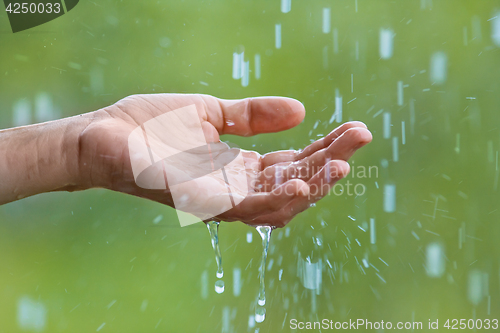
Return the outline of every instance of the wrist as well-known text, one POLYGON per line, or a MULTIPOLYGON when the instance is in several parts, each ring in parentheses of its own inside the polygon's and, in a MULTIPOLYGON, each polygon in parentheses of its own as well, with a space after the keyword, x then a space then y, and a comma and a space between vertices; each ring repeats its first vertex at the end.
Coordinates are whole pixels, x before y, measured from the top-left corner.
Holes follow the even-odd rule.
POLYGON ((84 190, 92 187, 92 180, 88 171, 91 170, 91 162, 93 161, 83 154, 85 151, 85 136, 86 130, 94 123, 95 116, 94 112, 84 114, 64 119, 63 120, 64 132, 62 140, 63 144, 61 151, 61 160, 67 175, 67 183, 64 187, 59 189, 69 191, 84 190))
POLYGON ((81 115, 81 119, 77 119, 78 124, 73 127, 74 131, 68 131, 68 137, 67 139, 70 144, 67 154, 67 168, 71 173, 71 177, 76 185, 75 190, 84 190, 92 188, 111 188, 111 184, 112 166, 108 163, 109 155, 105 152, 101 152, 101 147, 109 141, 105 136, 107 132, 106 127, 106 120, 109 119, 109 114, 103 110, 99 110, 81 115))

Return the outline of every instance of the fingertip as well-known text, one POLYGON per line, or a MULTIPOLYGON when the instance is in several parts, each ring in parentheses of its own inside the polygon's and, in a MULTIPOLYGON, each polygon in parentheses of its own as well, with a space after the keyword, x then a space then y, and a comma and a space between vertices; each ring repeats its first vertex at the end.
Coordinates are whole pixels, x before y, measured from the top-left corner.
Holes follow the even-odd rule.
POLYGON ((299 101, 295 99, 286 97, 255 97, 250 99, 248 98, 251 112, 250 121, 250 126, 252 129, 252 134, 267 133, 277 132, 289 129, 294 127, 301 123, 305 116, 305 109, 303 104, 299 101))
POLYGON ((372 141, 373 137, 371 131, 370 131, 366 128, 362 129, 359 129, 361 138, 361 141, 365 144, 366 144, 372 141))
POLYGON ((288 105, 289 106, 291 115, 295 118, 297 124, 303 121, 306 112, 303 103, 295 99, 287 97, 282 97, 284 100, 288 105))
POLYGON ((335 172, 336 177, 340 179, 344 178, 348 175, 350 171, 350 167, 349 163, 343 160, 333 160, 329 162, 330 172, 331 175, 332 168, 335 172))
POLYGON ((309 185, 305 182, 301 180, 299 181, 301 182, 298 186, 298 195, 303 196, 305 196, 304 197, 309 195, 310 191, 309 185))
POLYGON ((354 147, 359 148, 371 142, 373 138, 372 134, 371 133, 367 128, 355 127, 356 128, 351 128, 347 130, 344 134, 348 138, 356 143, 357 143, 354 147))
POLYGON ((291 196, 298 196, 296 195, 307 196, 309 193, 309 187, 305 181, 298 179, 293 179, 287 181, 284 186, 285 186, 285 193, 291 196))
POLYGON ((353 126, 354 127, 364 128, 367 129, 367 128, 366 124, 360 121, 351 121, 346 123, 347 124, 349 124, 353 126))

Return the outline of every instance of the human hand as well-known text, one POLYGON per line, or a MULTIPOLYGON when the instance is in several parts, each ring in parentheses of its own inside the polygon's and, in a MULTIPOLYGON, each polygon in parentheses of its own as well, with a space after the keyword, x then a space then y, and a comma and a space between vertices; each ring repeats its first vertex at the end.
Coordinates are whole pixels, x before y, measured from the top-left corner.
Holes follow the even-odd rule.
MULTIPOLYGON (((222 100, 208 95, 156 94, 156 95, 132 95, 111 106, 95 112, 92 121, 80 134, 80 170, 87 187, 102 187, 150 199, 167 205, 174 206, 171 190, 168 185, 163 189, 146 188, 136 185, 129 149, 129 136, 134 130, 148 121, 169 112, 194 104, 198 115, 206 142, 219 143, 221 134, 233 134, 243 136, 282 131, 298 125, 306 115, 303 105, 294 99, 278 97, 264 97, 239 100, 222 100)), ((323 138, 313 143, 301 151, 286 150, 268 153, 262 156, 254 151, 241 151, 245 170, 237 169, 230 165, 225 168, 228 175, 245 173, 246 186, 240 186, 241 193, 232 193, 233 198, 240 198, 234 207, 214 217, 215 220, 234 221, 238 220, 251 225, 263 225, 284 226, 296 215, 329 193, 330 188, 349 173, 349 166, 346 161, 361 147, 370 142, 373 136, 361 122, 350 122, 342 125, 323 138)), ((181 189, 188 199, 186 206, 197 212, 210 209, 224 193, 227 197, 227 187, 218 179, 203 177, 192 186, 187 183, 181 189), (204 196, 206 188, 212 193, 221 193, 221 196, 204 196)), ((193 170, 193 164, 186 162, 181 170, 193 170)), ((185 134, 185 140, 190 140, 196 133, 185 134)), ((175 144, 167 143, 166 149, 176 149, 175 144)))

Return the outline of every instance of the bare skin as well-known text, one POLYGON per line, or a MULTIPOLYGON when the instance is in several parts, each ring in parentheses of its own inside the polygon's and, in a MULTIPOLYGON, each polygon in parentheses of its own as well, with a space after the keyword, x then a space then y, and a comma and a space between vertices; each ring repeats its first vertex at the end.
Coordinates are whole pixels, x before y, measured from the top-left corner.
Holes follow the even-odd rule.
MULTIPOLYGON (((0 173, 2 177, 0 184, 0 204, 9 202, 40 193, 63 190, 72 191, 101 187, 149 199, 163 204, 174 206, 170 190, 147 190, 136 185, 132 171, 128 147, 128 136, 136 128, 154 117, 185 106, 195 104, 207 142, 218 142, 223 134, 246 136, 283 131, 298 125, 305 117, 304 105, 294 99, 279 97, 263 97, 238 100, 222 100, 208 95, 166 94, 149 95, 131 95, 106 108, 78 116, 44 123, 0 131, 0 173)), ((249 177, 253 177, 252 186, 244 200, 234 208, 216 217, 215 220, 240 221, 252 225, 271 225, 282 228, 295 216, 326 195, 336 182, 348 174, 349 168, 347 161, 357 150, 372 140, 371 134, 362 122, 350 122, 342 125, 323 138, 311 144, 301 151, 277 151, 262 155, 252 151, 243 151, 245 166, 249 177), (283 176, 276 179, 276 168, 281 170, 283 176)))

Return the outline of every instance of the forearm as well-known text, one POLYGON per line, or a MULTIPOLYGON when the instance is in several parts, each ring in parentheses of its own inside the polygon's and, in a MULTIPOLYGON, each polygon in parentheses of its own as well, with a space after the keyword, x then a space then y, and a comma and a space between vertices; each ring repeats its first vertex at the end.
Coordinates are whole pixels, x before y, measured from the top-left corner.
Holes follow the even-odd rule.
POLYGON ((40 193, 61 190, 76 190, 85 187, 85 180, 80 176, 79 155, 79 136, 92 120, 92 114, 87 114, 44 123, 4 130, 0 131, 0 204, 2 204, 40 193))

